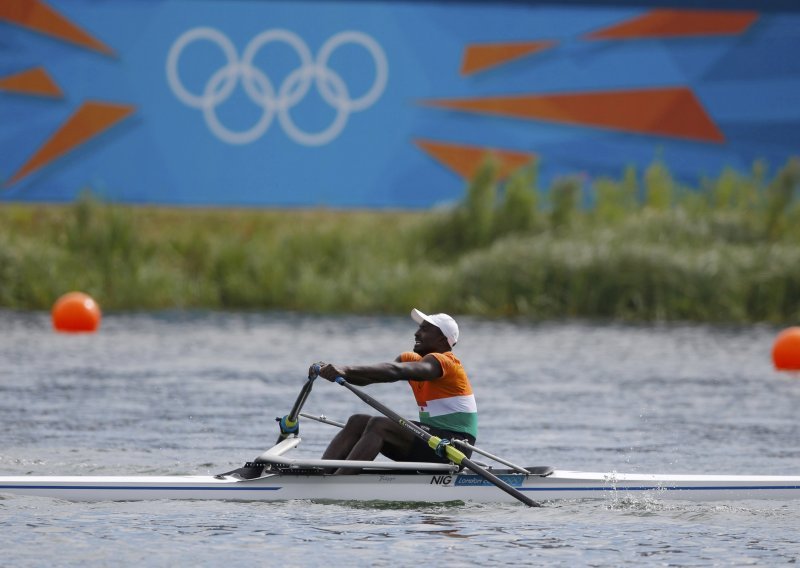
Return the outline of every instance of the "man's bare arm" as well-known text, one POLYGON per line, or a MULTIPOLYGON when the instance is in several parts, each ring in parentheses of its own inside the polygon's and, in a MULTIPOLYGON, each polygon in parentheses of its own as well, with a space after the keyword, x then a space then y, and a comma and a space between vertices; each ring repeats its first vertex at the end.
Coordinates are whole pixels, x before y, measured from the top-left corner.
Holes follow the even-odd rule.
POLYGON ((422 360, 413 362, 404 362, 398 361, 368 365, 362 365, 346 366, 330 364, 323 364, 319 375, 331 381, 341 375, 349 382, 357 386, 365 386, 371 384, 393 382, 404 380, 411 380, 422 381, 433 380, 441 377, 443 373, 441 365, 433 355, 427 355, 422 360))

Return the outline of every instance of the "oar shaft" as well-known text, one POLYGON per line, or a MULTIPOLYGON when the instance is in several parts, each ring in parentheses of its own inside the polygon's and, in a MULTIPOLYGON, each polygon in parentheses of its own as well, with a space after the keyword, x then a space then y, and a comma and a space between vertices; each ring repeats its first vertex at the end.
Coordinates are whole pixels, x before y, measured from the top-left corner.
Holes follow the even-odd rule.
POLYGON ((538 507, 542 505, 534 501, 489 471, 476 465, 470 460, 464 456, 461 461, 461 465, 463 465, 487 481, 493 484, 503 491, 527 505, 531 507, 538 507))
POLYGON ((336 382, 347 388, 362 400, 389 418, 395 421, 400 425, 410 430, 427 442, 432 435, 413 423, 406 420, 401 416, 383 404, 349 383, 341 377, 337 377, 336 382))
MULTIPOLYGON (((337 377, 335 381, 352 392, 363 401, 403 427, 411 431, 417 436, 426 442, 432 449, 436 448, 441 439, 432 435, 413 423, 407 420, 386 406, 347 382, 343 377, 337 377)), ((481 477, 528 506, 536 508, 540 505, 498 477, 471 461, 461 452, 449 444, 445 449, 447 457, 459 465, 463 465, 481 477)))

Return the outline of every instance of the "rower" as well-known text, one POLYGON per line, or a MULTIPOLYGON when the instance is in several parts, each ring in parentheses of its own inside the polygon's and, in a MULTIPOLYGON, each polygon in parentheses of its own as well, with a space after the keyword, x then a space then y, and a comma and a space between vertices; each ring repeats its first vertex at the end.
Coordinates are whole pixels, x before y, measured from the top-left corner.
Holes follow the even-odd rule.
MULTIPOLYGON (((453 439, 464 440, 471 445, 475 444, 477 433, 477 406, 470 382, 461 363, 452 351, 459 338, 459 327, 452 317, 443 313, 428 315, 414 308, 410 315, 419 326, 414 336, 413 351, 401 353, 394 361, 369 365, 346 365, 319 363, 319 376, 331 381, 340 376, 356 386, 401 381, 408 381, 419 408, 419 426, 431 434, 442 439, 441 447, 434 451, 410 431, 385 417, 357 414, 350 417, 345 426, 332 440, 323 455, 323 459, 340 460, 373 460, 380 453, 395 461, 439 462, 448 463, 443 446, 453 439)), ((358 468, 338 468, 337 474, 359 474, 358 468)), ((468 458, 471 453, 468 449, 465 453, 468 458)))

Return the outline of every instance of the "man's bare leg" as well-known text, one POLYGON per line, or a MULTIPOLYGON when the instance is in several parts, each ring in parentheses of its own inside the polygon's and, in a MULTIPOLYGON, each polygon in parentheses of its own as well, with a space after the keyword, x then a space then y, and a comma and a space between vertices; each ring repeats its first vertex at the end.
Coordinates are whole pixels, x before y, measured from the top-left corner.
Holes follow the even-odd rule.
MULTIPOLYGON (((355 460, 370 461, 375 459, 385 446, 390 446, 395 454, 405 455, 410 451, 414 436, 413 432, 399 426, 395 422, 384 417, 370 417, 364 428, 360 438, 345 458, 349 460, 355 460)), ((356 474, 360 472, 360 468, 339 468, 335 474, 356 474)))
POLYGON ((363 434, 372 416, 361 414, 350 416, 345 426, 331 441, 323 454, 322 459, 342 460, 347 458, 363 434))

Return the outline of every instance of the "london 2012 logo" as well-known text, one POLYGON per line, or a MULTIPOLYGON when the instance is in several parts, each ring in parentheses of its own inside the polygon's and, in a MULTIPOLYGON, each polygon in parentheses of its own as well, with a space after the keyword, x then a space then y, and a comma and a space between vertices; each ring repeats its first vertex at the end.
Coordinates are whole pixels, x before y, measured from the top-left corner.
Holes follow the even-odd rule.
POLYGON ((209 129, 218 138, 226 143, 239 145, 254 142, 267 132, 276 116, 284 132, 296 143, 307 146, 321 146, 329 143, 339 136, 344 129, 351 114, 369 108, 380 98, 387 84, 389 71, 386 55, 377 41, 365 33, 350 30, 337 33, 329 38, 314 58, 308 45, 294 32, 284 29, 271 29, 261 32, 247 44, 241 58, 231 40, 221 32, 211 27, 198 27, 183 33, 172 45, 167 56, 166 69, 168 83, 175 96, 187 106, 200 110, 209 129), (179 63, 186 47, 197 41, 208 41, 217 45, 225 56, 226 64, 208 76, 201 93, 191 92, 184 84, 179 73, 179 63), (327 64, 337 48, 352 43, 365 49, 374 62, 374 79, 369 89, 362 95, 352 98, 345 80, 327 64), (262 47, 274 42, 286 44, 297 53, 301 64, 288 74, 277 89, 268 75, 253 62, 262 47), (252 127, 244 130, 234 130, 224 125, 218 116, 217 107, 230 97, 240 82, 247 96, 260 110, 260 117, 252 127), (335 116, 328 126, 316 132, 308 132, 298 127, 291 115, 291 110, 305 98, 312 86, 316 88, 323 101, 335 110, 335 116))

